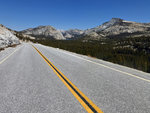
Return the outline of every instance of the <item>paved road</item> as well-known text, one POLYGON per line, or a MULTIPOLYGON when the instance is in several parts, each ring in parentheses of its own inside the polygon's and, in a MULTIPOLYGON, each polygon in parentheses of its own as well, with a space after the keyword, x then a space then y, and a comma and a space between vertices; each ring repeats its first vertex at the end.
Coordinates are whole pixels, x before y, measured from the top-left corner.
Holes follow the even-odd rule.
MULTIPOLYGON (((84 113, 87 111, 85 109, 57 75, 54 71, 35 49, 29 44, 22 44, 9 52, 7 50, 0 52, 0 113, 84 113), (1 55, 2 53, 5 55, 1 55)), ((79 90, 83 93, 96 105, 105 113, 150 113, 150 74, 139 71, 104 61, 73 53, 58 49, 56 49, 37 44, 33 44, 36 48, 60 70, 79 90)))

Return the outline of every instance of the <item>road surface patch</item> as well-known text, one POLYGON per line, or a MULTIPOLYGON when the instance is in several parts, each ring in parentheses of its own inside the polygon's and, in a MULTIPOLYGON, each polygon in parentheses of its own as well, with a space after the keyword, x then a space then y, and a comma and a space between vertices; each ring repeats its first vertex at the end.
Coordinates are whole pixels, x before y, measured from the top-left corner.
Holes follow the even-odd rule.
POLYGON ((103 64, 92 61, 78 56, 68 53, 67 53, 63 51, 63 53, 65 53, 66 54, 80 59, 94 64, 107 68, 120 73, 128 75, 141 80, 148 82, 150 82, 150 80, 136 75, 123 71, 122 71, 118 69, 113 68, 103 64))
POLYGON ((32 46, 39 54, 46 62, 52 69, 55 73, 62 81, 70 91, 76 98, 85 109, 87 112, 92 113, 103 113, 101 109, 96 106, 92 101, 79 90, 67 77, 61 72, 47 59, 37 48, 32 45, 32 46))
POLYGON ((6 57, 1 61, 0 60, 0 64, 2 64, 4 62, 11 56, 18 50, 22 47, 19 48, 14 50, 11 54, 6 57))

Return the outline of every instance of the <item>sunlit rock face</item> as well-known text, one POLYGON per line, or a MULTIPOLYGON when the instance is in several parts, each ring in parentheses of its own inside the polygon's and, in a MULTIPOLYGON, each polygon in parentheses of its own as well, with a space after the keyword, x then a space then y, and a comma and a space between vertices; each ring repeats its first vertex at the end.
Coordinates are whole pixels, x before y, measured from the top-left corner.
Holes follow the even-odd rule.
POLYGON ((90 29, 82 30, 77 29, 63 30, 58 30, 51 26, 40 26, 35 28, 31 28, 23 31, 21 31, 21 33, 32 36, 36 37, 42 39, 40 38, 45 38, 59 40, 69 40, 78 39, 83 37, 87 37, 90 40, 98 40, 102 38, 106 38, 110 37, 111 38, 116 36, 120 37, 124 37, 125 38, 130 36, 134 37, 143 36, 150 36, 150 23, 140 23, 128 21, 118 18, 112 18, 110 21, 106 22, 101 25, 90 29))
POLYGON ((10 31, 4 26, 0 24, 0 48, 4 48, 10 46, 14 46, 12 45, 19 44, 20 43, 18 38, 10 31))
POLYGON ((71 30, 61 31, 61 32, 66 39, 70 39, 77 38, 83 35, 84 33, 84 31, 83 30, 75 29, 69 29, 71 30))
POLYGON ((26 29, 28 30, 21 31, 21 33, 28 35, 34 36, 42 38, 47 38, 59 40, 64 40, 65 39, 61 32, 60 31, 55 29, 54 27, 50 26, 39 26, 35 28, 26 29))
MULTIPOLYGON (((122 20, 124 19, 116 18, 112 18, 110 21, 106 22, 103 24, 97 27, 90 29, 85 30, 85 34, 88 35, 94 32, 95 32, 102 37, 109 37, 117 35, 118 37, 118 35, 126 37, 129 36, 150 36, 150 23, 139 23, 128 21, 122 20)), ((99 37, 96 35, 94 36, 93 34, 93 37, 99 37)))

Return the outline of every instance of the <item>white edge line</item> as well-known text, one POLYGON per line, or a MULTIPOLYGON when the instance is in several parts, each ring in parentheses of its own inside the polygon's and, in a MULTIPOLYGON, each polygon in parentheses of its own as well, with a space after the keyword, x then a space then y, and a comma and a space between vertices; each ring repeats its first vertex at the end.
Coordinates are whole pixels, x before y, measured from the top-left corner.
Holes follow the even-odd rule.
POLYGON ((22 47, 20 47, 16 49, 9 55, 1 61, 0 60, 0 64, 1 64, 5 61, 17 51, 22 47))
POLYGON ((145 81, 150 82, 150 80, 148 79, 143 78, 133 74, 126 72, 113 68, 110 67, 103 64, 102 64, 95 62, 92 61, 78 56, 70 54, 71 53, 67 53, 63 51, 62 52, 71 56, 73 56, 80 59, 90 62, 103 67, 110 69, 114 71, 116 71, 130 76, 140 79, 145 81))

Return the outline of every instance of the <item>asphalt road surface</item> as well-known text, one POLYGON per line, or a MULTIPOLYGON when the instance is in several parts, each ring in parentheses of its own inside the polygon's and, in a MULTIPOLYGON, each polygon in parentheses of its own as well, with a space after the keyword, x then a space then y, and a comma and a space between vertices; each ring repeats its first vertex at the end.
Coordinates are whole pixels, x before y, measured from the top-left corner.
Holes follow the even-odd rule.
POLYGON ((7 49, 1 52, 0 53, 0 113, 80 113, 93 112, 116 113, 150 113, 150 74, 146 73, 122 66, 93 58, 69 52, 55 48, 48 47, 38 44, 29 44, 25 43, 12 49, 7 49))

